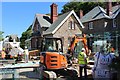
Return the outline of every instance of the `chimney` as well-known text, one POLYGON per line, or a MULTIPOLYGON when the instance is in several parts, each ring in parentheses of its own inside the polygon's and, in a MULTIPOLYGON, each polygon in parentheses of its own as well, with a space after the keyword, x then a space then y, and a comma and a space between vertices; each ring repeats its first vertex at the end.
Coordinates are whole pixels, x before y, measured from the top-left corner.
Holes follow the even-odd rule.
POLYGON ((106 11, 108 16, 112 15, 112 2, 109 0, 109 2, 106 2, 106 11))
POLYGON ((83 10, 80 10, 79 14, 80 20, 83 16, 83 10))
POLYGON ((54 2, 50 7, 51 7, 51 16, 52 24, 57 18, 58 16, 57 9, 58 4, 57 6, 54 2))

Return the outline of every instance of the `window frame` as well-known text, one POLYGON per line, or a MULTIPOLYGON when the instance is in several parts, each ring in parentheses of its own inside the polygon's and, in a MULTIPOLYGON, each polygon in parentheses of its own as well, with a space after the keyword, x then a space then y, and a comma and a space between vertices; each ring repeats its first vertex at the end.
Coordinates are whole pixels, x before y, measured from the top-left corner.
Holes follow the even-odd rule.
POLYGON ((68 29, 71 30, 75 30, 75 21, 69 21, 68 25, 68 29))
POLYGON ((38 24, 36 24, 36 29, 39 30, 40 29, 40 25, 38 24))
POLYGON ((106 28, 108 24, 108 22, 106 20, 104 23, 104 28, 106 28))
POLYGON ((117 27, 117 24, 116 19, 113 19, 113 28, 117 27))
POLYGON ((88 27, 88 29, 93 29, 93 22, 89 22, 88 27))

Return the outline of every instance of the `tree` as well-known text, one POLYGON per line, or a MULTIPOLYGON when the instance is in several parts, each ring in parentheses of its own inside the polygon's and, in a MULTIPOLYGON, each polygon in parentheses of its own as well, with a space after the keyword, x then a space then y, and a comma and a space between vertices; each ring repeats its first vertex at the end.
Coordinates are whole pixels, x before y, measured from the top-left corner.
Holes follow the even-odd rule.
POLYGON ((24 32, 23 32, 21 37, 20 40, 21 44, 20 42, 20 46, 24 49, 25 45, 25 40, 30 38, 32 33, 32 25, 30 25, 28 29, 24 32))
POLYGON ((0 31, 0 40, 1 42, 4 38, 3 37, 3 33, 5 32, 0 31))
POLYGON ((67 12, 73 10, 75 11, 77 15, 79 15, 79 11, 82 10, 83 10, 84 14, 85 14, 94 8, 94 7, 98 5, 104 8, 105 8, 105 3, 101 2, 70 2, 66 3, 63 7, 62 12, 61 10, 62 14, 67 12))

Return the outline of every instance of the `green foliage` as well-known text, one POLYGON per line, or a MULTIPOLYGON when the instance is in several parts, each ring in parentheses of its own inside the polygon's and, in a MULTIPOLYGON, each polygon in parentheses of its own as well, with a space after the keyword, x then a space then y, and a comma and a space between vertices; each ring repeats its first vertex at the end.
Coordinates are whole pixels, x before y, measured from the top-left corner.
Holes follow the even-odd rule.
POLYGON ((91 10, 96 6, 98 5, 104 8, 105 7, 105 3, 101 2, 68 2, 68 3, 64 5, 62 11, 60 12, 65 13, 69 11, 74 10, 75 11, 77 15, 79 15, 79 11, 82 10, 83 10, 84 15, 85 14, 91 10))
POLYGON ((28 29, 24 32, 23 32, 21 37, 20 40, 21 44, 20 45, 24 50, 25 44, 25 40, 30 38, 32 33, 32 25, 30 25, 28 29))
POLYGON ((4 38, 3 37, 3 33, 5 32, 0 31, 0 40, 1 42, 4 38))
POLYGON ((28 29, 25 31, 31 31, 32 29, 32 25, 30 25, 28 29))

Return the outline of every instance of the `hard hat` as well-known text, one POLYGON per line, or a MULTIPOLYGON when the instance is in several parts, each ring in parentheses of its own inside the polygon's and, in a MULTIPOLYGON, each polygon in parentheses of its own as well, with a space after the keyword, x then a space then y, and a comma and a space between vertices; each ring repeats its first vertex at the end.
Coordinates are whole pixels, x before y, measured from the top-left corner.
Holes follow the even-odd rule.
POLYGON ((25 49, 27 49, 27 46, 25 46, 25 49))
POLYGON ((85 48, 82 48, 82 51, 85 51, 85 48))
POLYGON ((3 52, 5 49, 6 48, 2 48, 3 52))

